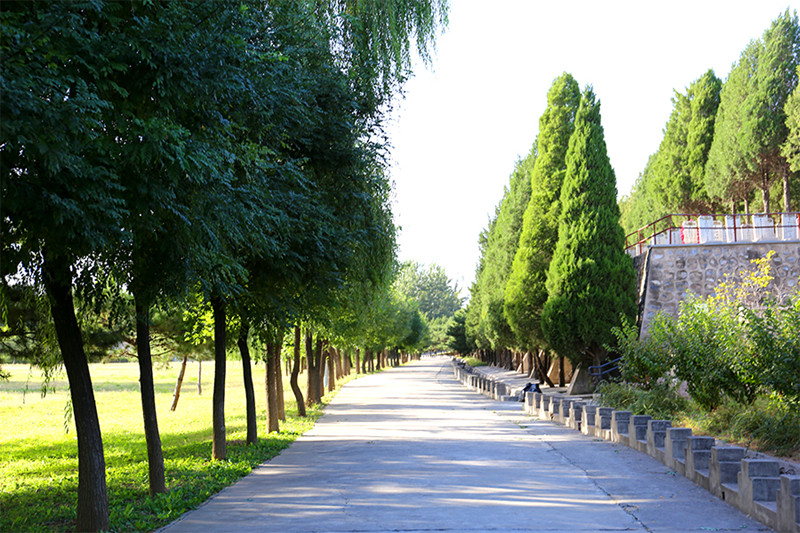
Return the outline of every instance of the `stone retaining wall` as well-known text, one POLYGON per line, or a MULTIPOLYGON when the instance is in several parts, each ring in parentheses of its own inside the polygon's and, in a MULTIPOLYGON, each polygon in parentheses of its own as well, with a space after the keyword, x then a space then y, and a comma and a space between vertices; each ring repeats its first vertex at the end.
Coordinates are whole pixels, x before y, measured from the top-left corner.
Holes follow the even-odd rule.
MULTIPOLYGON (((669 420, 652 420, 650 416, 634 415, 630 412, 601 407, 558 393, 539 393, 527 392, 524 399, 523 410, 530 416, 568 426, 587 435, 625 445, 654 457, 675 472, 686 477, 755 519, 778 531, 788 533, 800 533, 800 477, 799 472, 781 474, 781 462, 769 457, 749 457, 746 448, 718 445, 713 437, 693 436, 691 428, 673 428, 669 420)), ((508 387, 499 381, 488 378, 477 369, 453 362, 454 376, 465 385, 495 399, 510 399, 508 387)), ((798 264, 795 255, 794 268, 798 264)))
POLYGON ((725 279, 725 275, 736 276, 739 272, 752 268, 751 260, 763 257, 771 250, 775 251, 772 262, 772 274, 774 278, 771 289, 783 302, 796 291, 800 274, 800 242, 774 242, 770 243, 743 243, 692 245, 655 245, 648 250, 644 267, 640 272, 640 298, 644 300, 640 312, 641 334, 646 333, 652 319, 660 311, 677 316, 678 306, 688 291, 700 296, 712 295, 716 286, 725 279))

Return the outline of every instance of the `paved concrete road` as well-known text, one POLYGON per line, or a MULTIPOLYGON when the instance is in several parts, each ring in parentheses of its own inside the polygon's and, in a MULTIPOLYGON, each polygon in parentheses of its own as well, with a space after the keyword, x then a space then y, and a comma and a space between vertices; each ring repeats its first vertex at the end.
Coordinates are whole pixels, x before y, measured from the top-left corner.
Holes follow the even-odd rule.
POLYGON ((315 427, 279 456, 163 530, 170 533, 205 531, 256 532, 436 532, 735 531, 769 531, 764 527, 644 454, 603 441, 598 441, 561 426, 524 417, 520 404, 494 402, 466 389, 454 379, 449 362, 443 359, 428 359, 351 382, 341 390, 315 427))

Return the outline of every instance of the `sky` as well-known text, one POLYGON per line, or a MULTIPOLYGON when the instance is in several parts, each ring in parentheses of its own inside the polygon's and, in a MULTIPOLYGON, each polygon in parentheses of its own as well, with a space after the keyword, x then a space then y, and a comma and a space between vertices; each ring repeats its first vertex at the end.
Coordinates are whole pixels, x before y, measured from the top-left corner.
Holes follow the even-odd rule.
POLYGON ((650 155, 657 150, 672 108, 671 97, 711 68, 723 81, 749 41, 760 38, 771 22, 792 5, 785 0, 716 1, 704 0, 571 1, 567 0, 452 0, 448 28, 438 39, 431 66, 419 66, 405 87, 405 98, 396 104, 388 129, 392 146, 393 212, 399 229, 399 259, 441 265, 466 298, 479 259, 478 238, 501 199, 517 160, 529 153, 538 132, 538 121, 545 108, 547 91, 555 78, 564 72, 571 72, 582 88, 591 84, 599 101, 609 158, 615 171, 619 196, 628 194, 650 155))

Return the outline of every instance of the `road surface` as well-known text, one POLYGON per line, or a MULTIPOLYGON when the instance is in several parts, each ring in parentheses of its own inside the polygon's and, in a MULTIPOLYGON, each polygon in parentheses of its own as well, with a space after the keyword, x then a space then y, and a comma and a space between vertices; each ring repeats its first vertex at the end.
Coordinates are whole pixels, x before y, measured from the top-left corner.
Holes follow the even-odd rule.
POLYGON ((495 402, 465 388, 454 378, 448 359, 434 357, 358 379, 344 386, 314 427, 283 453, 166 528, 165 533, 208 531, 305 533, 312 532, 554 532, 629 531, 678 532, 701 531, 771 531, 643 453, 584 435, 565 427, 525 416, 519 403, 495 402))

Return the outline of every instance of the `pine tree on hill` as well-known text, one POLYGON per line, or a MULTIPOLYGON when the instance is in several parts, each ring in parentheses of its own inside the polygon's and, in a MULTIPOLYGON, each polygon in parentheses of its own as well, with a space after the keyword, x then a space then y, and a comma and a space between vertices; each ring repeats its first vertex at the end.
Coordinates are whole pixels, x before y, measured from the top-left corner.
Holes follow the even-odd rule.
POLYGON ((600 103, 596 102, 593 90, 588 86, 583 96, 575 120, 575 129, 570 141, 566 158, 567 166, 561 193, 561 210, 558 229, 558 241, 547 275, 548 299, 542 312, 542 328, 549 345, 561 355, 566 356, 575 364, 601 363, 607 354, 605 346, 612 341, 611 328, 620 324, 620 314, 632 319, 635 312, 635 274, 631 258, 624 253, 624 234, 619 222, 620 213, 616 198, 616 180, 607 153, 600 113, 600 103))

